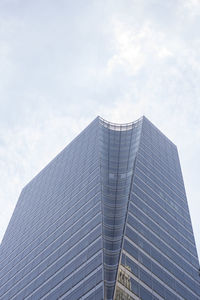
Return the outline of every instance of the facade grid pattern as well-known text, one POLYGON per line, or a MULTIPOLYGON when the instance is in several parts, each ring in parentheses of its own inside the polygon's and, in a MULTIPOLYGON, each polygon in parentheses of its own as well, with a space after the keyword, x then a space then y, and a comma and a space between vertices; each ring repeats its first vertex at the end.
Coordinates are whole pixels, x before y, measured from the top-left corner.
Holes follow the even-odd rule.
POLYGON ((0 247, 0 300, 45 299, 130 300, 200 300, 200 288, 199 265, 181 169, 176 146, 151 123, 147 118, 143 117, 134 122, 125 124, 115 124, 98 117, 83 131, 35 177, 22 191, 0 247))

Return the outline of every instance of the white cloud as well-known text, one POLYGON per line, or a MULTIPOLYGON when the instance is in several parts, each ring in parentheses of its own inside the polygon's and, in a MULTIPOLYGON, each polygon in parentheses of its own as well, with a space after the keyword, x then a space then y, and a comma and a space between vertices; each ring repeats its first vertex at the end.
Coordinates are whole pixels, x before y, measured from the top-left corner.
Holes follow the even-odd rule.
POLYGON ((187 13, 189 13, 189 16, 193 18, 194 18, 200 15, 200 1, 198 0, 184 0, 183 2, 183 6, 187 13))
POLYGON ((112 23, 114 32, 114 54, 108 62, 108 73, 111 73, 116 67, 121 66, 131 75, 135 75, 142 67, 149 63, 148 61, 150 58, 154 60, 155 58, 162 59, 173 55, 170 49, 166 48, 165 38, 164 34, 160 32, 155 32, 150 23, 148 22, 144 23, 142 27, 138 29, 138 26, 135 28, 129 24, 118 19, 114 19, 112 23))

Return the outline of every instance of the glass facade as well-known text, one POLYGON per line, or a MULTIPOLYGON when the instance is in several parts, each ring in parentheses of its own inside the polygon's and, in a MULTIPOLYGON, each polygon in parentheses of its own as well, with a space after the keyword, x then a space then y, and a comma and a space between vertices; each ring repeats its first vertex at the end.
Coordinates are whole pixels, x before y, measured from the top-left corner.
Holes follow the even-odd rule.
POLYGON ((116 294, 116 299, 123 299, 118 295, 122 294, 130 296, 130 299, 165 299, 174 300, 182 299, 195 300, 200 299, 200 278, 198 273, 199 265, 187 203, 186 197, 177 150, 176 146, 168 139, 149 121, 143 117, 140 141, 135 161, 135 165, 129 203, 127 211, 127 217, 119 267, 116 294))
POLYGON ((136 299, 148 300, 153 299, 177 299, 196 300, 200 299, 200 288, 199 265, 183 181, 176 146, 168 139, 149 121, 144 116, 135 122, 121 125, 108 122, 98 117, 51 162, 23 189, 0 247, 0 299, 51 299, 131 300, 136 299))

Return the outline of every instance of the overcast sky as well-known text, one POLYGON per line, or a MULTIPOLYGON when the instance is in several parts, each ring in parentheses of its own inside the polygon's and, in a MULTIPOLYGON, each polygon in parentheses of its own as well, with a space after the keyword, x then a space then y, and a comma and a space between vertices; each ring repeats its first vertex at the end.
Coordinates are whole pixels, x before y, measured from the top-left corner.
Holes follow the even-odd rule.
POLYGON ((2 238, 22 188, 26 184, 91 121, 98 115, 112 122, 130 122, 144 115, 149 119, 178 146, 197 247, 200 257, 200 203, 199 199, 200 137, 200 0, 194 0, 80 0, 0 0, 0 183, 0 239, 2 238))

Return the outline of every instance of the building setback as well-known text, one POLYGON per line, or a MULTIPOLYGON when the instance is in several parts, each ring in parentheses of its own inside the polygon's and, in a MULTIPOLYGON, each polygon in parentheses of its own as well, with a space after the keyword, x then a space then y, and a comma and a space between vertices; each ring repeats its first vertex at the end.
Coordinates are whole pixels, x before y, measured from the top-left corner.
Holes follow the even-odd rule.
POLYGON ((98 117, 83 131, 32 180, 22 191, 0 247, 0 299, 6 300, 39 299, 53 299, 124 300, 140 299, 144 300, 159 299, 176 300, 180 299, 193 300, 200 299, 200 288, 199 265, 177 149, 175 145, 156 128, 147 118, 143 117, 132 123, 119 125, 111 123, 98 117))

